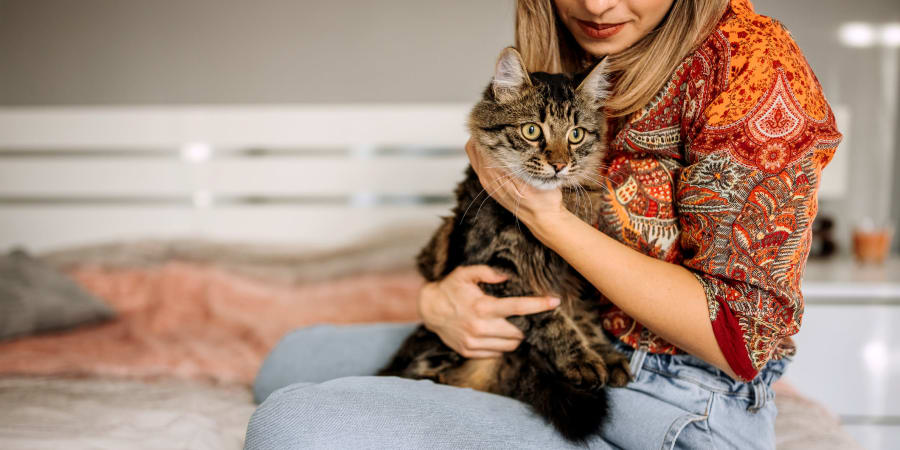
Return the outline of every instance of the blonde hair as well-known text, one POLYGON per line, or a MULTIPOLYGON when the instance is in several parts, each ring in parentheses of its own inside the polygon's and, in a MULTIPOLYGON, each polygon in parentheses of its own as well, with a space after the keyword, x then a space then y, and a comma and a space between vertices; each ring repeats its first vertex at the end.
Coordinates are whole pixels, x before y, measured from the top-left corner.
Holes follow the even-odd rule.
MULTIPOLYGON (((649 102, 664 85, 679 63, 693 51, 711 33, 728 4, 728 0, 674 0, 673 5, 659 25, 626 50, 608 56, 608 70, 617 81, 607 105, 608 112, 614 116, 625 116, 639 110, 649 102)), ((516 0, 516 45, 529 71, 557 72, 574 72, 587 69, 596 58, 583 50, 559 18, 552 0, 516 0)))

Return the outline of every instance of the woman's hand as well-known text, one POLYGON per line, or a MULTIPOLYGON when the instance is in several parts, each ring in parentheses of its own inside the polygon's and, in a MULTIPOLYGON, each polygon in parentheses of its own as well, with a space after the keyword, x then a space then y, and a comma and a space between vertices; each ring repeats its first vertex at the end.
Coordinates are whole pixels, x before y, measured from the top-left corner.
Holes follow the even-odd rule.
POLYGON ((510 173, 498 163, 490 159, 486 159, 474 140, 470 138, 466 145, 466 151, 474 171, 478 174, 479 180, 489 195, 504 207, 515 215, 530 228, 533 223, 539 218, 550 218, 549 216, 564 214, 568 212, 562 201, 562 194, 559 188, 544 190, 536 188, 510 173))
POLYGON ((445 344, 467 358, 491 358, 500 357, 502 353, 516 349, 524 336, 520 330, 505 319, 510 316, 532 314, 553 309, 559 304, 559 300, 546 297, 514 297, 498 298, 484 294, 477 282, 500 283, 508 277, 485 265, 458 266, 441 281, 426 283, 420 292, 418 306, 426 328, 436 333, 445 344))

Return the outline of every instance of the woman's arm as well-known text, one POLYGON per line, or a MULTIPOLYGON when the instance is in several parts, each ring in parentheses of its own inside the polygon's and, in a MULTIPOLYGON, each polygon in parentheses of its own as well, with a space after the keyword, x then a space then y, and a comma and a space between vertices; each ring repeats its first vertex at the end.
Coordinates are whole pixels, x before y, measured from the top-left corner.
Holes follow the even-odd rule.
POLYGON ((515 178, 505 184, 498 180, 511 180, 492 164, 487 165, 471 139, 466 147, 469 158, 481 182, 487 189, 491 196, 516 215, 540 241, 555 251, 628 315, 671 343, 721 369, 732 378, 736 378, 717 342, 710 321, 706 297, 702 285, 685 267, 669 263, 647 256, 620 243, 582 221, 564 207, 560 190, 539 190, 515 178))
POLYGON ((521 219, 538 239, 562 257, 623 311, 658 335, 680 348, 712 364, 730 376, 736 378, 718 344, 710 322, 706 296, 702 286, 693 274, 685 267, 650 257, 626 246, 586 223, 570 212, 521 219))

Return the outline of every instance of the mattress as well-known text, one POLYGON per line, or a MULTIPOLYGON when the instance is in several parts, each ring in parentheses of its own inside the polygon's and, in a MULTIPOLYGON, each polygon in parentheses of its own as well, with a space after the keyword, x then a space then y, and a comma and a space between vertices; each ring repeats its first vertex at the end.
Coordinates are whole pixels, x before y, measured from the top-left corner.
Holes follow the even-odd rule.
POLYGON ((217 386, 195 381, 168 379, 140 381, 98 377, 86 378, 70 378, 35 376, 0 378, 0 449, 200 449, 241 449, 248 419, 255 408, 247 386, 217 386))

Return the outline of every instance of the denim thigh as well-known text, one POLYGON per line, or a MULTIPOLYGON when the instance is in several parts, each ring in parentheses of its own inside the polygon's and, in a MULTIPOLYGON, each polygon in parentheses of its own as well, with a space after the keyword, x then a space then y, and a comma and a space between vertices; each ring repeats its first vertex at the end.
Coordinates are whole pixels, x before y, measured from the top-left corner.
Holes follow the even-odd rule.
POLYGON ((642 350, 635 351, 618 342, 617 347, 631 357, 634 380, 625 387, 611 390, 613 401, 617 403, 613 409, 615 417, 604 431, 604 437, 612 443, 628 448, 633 448, 635 437, 627 433, 635 432, 633 424, 639 424, 644 433, 650 434, 647 443, 639 448, 690 449, 704 448, 727 449, 775 449, 774 421, 777 414, 771 385, 784 371, 788 360, 771 361, 752 382, 746 383, 733 380, 722 371, 696 357, 685 354, 675 355, 649 354, 642 350), (623 421, 629 423, 629 427, 620 427, 623 421), (622 417, 631 414, 632 418, 628 420, 622 417))
POLYGON ((315 325, 297 329, 283 337, 265 359, 254 381, 253 389, 255 401, 260 404, 273 392, 283 387, 300 382, 323 382, 341 377, 373 375, 386 364, 407 337, 418 327, 419 323, 374 323, 349 325, 315 325))
MULTIPOLYGON (((286 337, 268 357, 255 384, 257 398, 264 401, 248 425, 247 448, 340 448, 350 444, 356 448, 573 448, 525 405, 510 398, 422 381, 368 376, 384 363, 415 325, 390 325, 304 328, 286 337)), ((588 448, 662 449, 675 448, 774 448, 774 393, 769 386, 784 370, 785 361, 772 361, 752 383, 735 382, 713 366, 689 355, 658 355, 634 350, 618 342, 617 347, 631 357, 634 380, 623 388, 609 388, 610 413, 601 434, 589 442, 588 448)))

